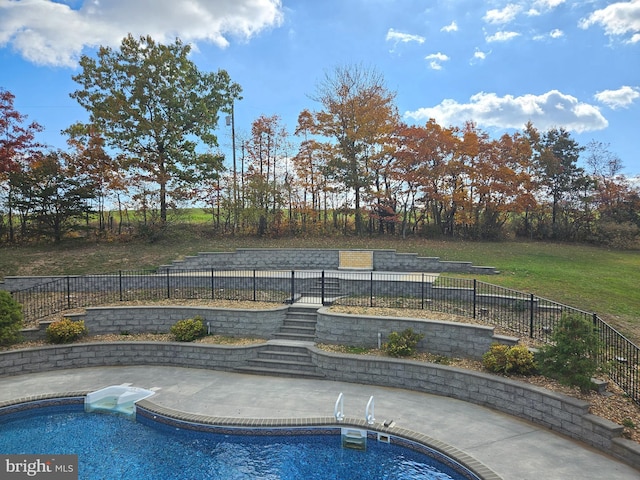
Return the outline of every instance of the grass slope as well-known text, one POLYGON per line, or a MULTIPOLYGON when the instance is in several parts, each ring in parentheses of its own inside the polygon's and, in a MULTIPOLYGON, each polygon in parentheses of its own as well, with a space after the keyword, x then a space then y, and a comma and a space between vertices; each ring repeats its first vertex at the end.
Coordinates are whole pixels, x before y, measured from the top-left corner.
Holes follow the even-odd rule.
POLYGON ((14 247, 0 246, 0 279, 12 275, 80 274, 154 268, 185 256, 207 251, 232 251, 237 248, 316 248, 339 249, 389 249, 455 261, 470 261, 477 265, 489 265, 500 269, 500 275, 480 276, 479 280, 511 288, 567 304, 586 311, 593 311, 637 341, 640 337, 640 251, 616 251, 591 246, 542 242, 475 242, 405 239, 342 237, 261 239, 249 237, 217 238, 192 228, 184 227, 174 229, 161 240, 151 243, 143 241, 89 243, 83 240, 69 241, 62 244, 14 247))

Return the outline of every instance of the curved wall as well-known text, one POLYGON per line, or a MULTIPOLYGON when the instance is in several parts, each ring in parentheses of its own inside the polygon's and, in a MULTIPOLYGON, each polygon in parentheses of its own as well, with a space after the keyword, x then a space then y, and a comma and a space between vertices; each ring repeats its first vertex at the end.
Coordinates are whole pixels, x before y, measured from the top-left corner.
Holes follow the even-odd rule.
MULTIPOLYGON (((640 469, 640 445, 621 437, 623 428, 617 424, 590 414, 588 402, 494 375, 421 362, 375 357, 329 353, 310 346, 309 350, 319 370, 329 380, 363 383, 400 388, 447 396, 482 405, 534 422, 598 448, 640 469)), ((5 376, 72 368, 131 365, 165 365, 233 371, 242 366, 251 358, 255 358, 260 350, 269 348, 269 344, 237 347, 168 342, 115 342, 111 343, 90 343, 22 349, 0 353, 0 375, 5 376)))

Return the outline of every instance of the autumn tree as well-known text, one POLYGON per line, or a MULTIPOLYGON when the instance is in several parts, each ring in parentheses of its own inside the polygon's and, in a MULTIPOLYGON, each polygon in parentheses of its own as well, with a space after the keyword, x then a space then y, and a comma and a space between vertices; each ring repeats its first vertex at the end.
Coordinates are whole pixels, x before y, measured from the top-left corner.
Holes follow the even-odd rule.
POLYGON ((294 134, 301 138, 299 149, 293 159, 294 167, 301 186, 303 190, 302 197, 302 206, 304 223, 306 223, 307 212, 311 213, 315 221, 315 215, 320 209, 320 198, 321 186, 323 182, 322 175, 322 145, 312 137, 316 130, 314 117, 310 111, 306 109, 299 114, 296 129, 294 134))
POLYGON ((249 200, 251 211, 257 215, 257 231, 258 235, 264 235, 269 227, 269 218, 275 218, 281 206, 285 173, 284 159, 287 155, 288 145, 288 134, 278 115, 268 116, 262 115, 252 122, 251 135, 246 144, 249 165, 247 171, 246 195, 249 200))
POLYGON ((630 247, 640 235, 640 191, 633 189, 625 177, 621 173, 623 166, 619 157, 610 150, 610 145, 593 140, 586 145, 586 156, 585 161, 594 186, 594 201, 598 214, 595 226, 594 239, 599 243, 605 244, 616 247, 630 247))
POLYGON ((120 195, 126 192, 127 181, 120 167, 122 159, 109 154, 105 147, 105 139, 94 125, 76 124, 65 131, 69 137, 67 142, 71 149, 68 161, 70 166, 79 174, 85 176, 92 181, 95 187, 95 197, 97 204, 98 229, 103 232, 107 227, 108 202, 113 199, 118 205, 120 227, 123 221, 120 195))
MULTIPOLYGON (((0 89, 0 188, 6 192, 7 223, 8 237, 10 242, 14 242, 13 207, 13 193, 14 187, 11 182, 11 173, 20 171, 25 163, 41 146, 35 140, 35 134, 43 130, 41 126, 35 122, 25 124, 27 117, 15 110, 14 105, 15 96, 7 90, 0 89)), ((0 226, 4 223, 0 220, 0 226)))
POLYGON ((31 222, 34 234, 51 238, 56 242, 60 242, 65 233, 77 227, 77 221, 82 219, 91 211, 90 202, 94 199, 96 194, 95 183, 86 175, 82 174, 74 167, 68 163, 64 153, 56 151, 52 151, 35 155, 31 160, 28 166, 11 174, 16 187, 15 200, 16 209, 22 212, 24 220, 31 222))
POLYGON ((467 209, 471 212, 469 230, 470 236, 483 239, 496 239, 505 235, 505 226, 510 219, 535 205, 530 178, 527 171, 531 150, 527 139, 517 132, 512 135, 504 134, 498 139, 490 139, 488 134, 468 125, 464 135, 463 148, 469 157, 469 188, 470 202, 467 209))
POLYGON ((397 114, 394 102, 395 94, 386 88, 382 75, 372 69, 366 69, 360 66, 337 67, 332 74, 328 73, 319 85, 313 98, 322 105, 322 109, 314 114, 317 134, 332 141, 333 157, 330 167, 335 178, 348 190, 352 190, 354 194, 355 226, 357 234, 363 233, 362 204, 362 197, 370 188, 374 179, 372 174, 371 163, 380 152, 382 145, 388 142, 397 122, 397 114))
POLYGON ((84 55, 80 61, 81 73, 72 77, 81 87, 70 95, 90 113, 90 123, 98 127, 108 145, 124 153, 127 159, 123 164, 124 168, 137 171, 141 181, 157 185, 161 220, 166 223, 168 202, 175 182, 187 166, 194 164, 201 154, 199 148, 203 144, 209 147, 217 146, 217 138, 212 132, 218 122, 220 111, 230 111, 233 100, 240 98, 241 87, 232 81, 226 71, 201 72, 189 58, 191 47, 178 39, 174 43, 167 45, 157 43, 149 36, 137 39, 130 35, 123 39, 119 50, 101 46, 95 59, 84 55))

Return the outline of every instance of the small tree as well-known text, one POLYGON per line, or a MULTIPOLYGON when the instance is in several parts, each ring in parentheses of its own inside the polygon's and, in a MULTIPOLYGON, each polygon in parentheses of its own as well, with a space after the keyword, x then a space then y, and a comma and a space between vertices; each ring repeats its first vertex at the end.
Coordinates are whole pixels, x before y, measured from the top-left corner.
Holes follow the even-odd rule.
POLYGON ((554 378, 565 385, 578 386, 584 393, 592 388, 591 378, 598 369, 597 359, 601 344, 598 334, 590 320, 580 315, 574 314, 564 314, 551 336, 552 344, 544 346, 539 352, 538 363, 541 373, 547 377, 554 378))
POLYGON ((21 305, 15 301, 9 293, 5 291, 0 291, 0 345, 9 345, 17 342, 21 339, 20 330, 22 326, 23 318, 21 305))

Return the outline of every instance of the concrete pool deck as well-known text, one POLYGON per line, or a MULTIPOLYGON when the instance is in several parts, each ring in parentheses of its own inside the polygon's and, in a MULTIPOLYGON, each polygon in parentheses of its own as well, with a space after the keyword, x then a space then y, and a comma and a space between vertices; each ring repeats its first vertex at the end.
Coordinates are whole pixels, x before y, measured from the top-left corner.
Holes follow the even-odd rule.
POLYGON ((155 389, 157 393, 148 399, 157 405, 187 413, 221 417, 266 418, 302 418, 331 416, 339 393, 344 394, 344 412, 347 417, 364 419, 366 403, 371 395, 375 397, 375 416, 378 423, 393 420, 396 426, 429 436, 463 451, 506 480, 545 479, 549 480, 594 479, 638 480, 639 471, 588 446, 522 420, 482 407, 450 398, 391 388, 331 381, 273 377, 188 368, 139 366, 135 367, 107 367, 64 370, 0 378, 0 403, 45 394, 97 390, 106 386, 127 383, 137 387, 155 389))

